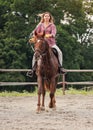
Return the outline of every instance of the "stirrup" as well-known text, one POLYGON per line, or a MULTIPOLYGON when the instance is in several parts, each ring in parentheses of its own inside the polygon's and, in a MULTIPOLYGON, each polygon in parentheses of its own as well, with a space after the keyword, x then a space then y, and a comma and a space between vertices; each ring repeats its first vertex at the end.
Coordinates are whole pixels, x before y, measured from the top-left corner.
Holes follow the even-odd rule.
POLYGON ((59 73, 61 74, 65 74, 66 72, 64 68, 63 67, 59 67, 59 73))
POLYGON ((34 73, 34 71, 32 69, 30 72, 29 70, 26 74, 26 76, 31 77, 33 77, 34 73))

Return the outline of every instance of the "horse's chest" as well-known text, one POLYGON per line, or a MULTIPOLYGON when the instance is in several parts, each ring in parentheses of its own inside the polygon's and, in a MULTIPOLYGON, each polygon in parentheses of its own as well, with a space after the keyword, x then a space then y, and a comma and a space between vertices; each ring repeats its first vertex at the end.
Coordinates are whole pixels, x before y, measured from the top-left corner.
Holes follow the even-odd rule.
POLYGON ((43 59, 45 60, 39 59, 38 62, 38 74, 39 74, 43 77, 48 79, 52 79, 50 78, 53 77, 55 70, 48 61, 48 60, 43 59))
POLYGON ((52 71, 50 66, 42 66, 41 69, 41 75, 44 77, 48 78, 48 79, 52 77, 53 76, 52 72, 54 71, 52 71))

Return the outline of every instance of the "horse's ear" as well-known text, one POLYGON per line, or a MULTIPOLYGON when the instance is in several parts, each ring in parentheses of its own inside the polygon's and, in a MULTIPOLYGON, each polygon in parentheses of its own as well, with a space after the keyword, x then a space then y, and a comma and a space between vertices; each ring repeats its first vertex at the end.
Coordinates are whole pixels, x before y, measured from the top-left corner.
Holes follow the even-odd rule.
POLYGON ((37 36, 37 33, 35 29, 34 35, 37 36))

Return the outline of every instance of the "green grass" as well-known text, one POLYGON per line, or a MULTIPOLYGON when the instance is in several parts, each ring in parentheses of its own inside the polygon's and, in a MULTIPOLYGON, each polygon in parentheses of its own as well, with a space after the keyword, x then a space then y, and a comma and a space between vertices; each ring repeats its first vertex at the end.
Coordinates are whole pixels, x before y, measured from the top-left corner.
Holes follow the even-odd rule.
POLYGON ((71 88, 69 89, 71 90, 67 90, 66 93, 71 94, 79 94, 84 95, 88 95, 92 94, 93 96, 93 90, 89 91, 83 90, 79 90, 71 88))
MULTIPOLYGON (((93 90, 89 91, 81 90, 79 90, 71 88, 70 89, 65 91, 65 94, 70 94, 75 95, 75 94, 88 95, 93 95, 93 90)), ((63 94, 62 89, 61 87, 61 89, 57 89, 56 94, 57 95, 62 95, 63 94)))
MULTIPOLYGON (((0 93, 0 97, 4 97, 17 96, 15 97, 20 96, 36 96, 37 94, 37 89, 36 87, 36 91, 35 91, 32 93, 28 92, 24 90, 23 92, 18 92, 14 91, 10 92, 6 91, 0 93)), ((66 96, 67 95, 69 94, 73 95, 77 94, 86 95, 93 95, 93 90, 89 91, 82 90, 78 90, 71 88, 70 89, 65 91, 66 96)), ((59 96, 63 95, 62 88, 61 89, 57 89, 56 92, 56 96, 59 95, 59 96)), ((47 92, 47 95, 49 95, 49 92, 47 92)))
POLYGON ((5 92, 1 92, 0 95, 2 97, 6 97, 17 96, 15 97, 20 96, 35 96, 36 95, 36 91, 32 93, 25 91, 21 92, 11 91, 13 92, 3 91, 5 92))

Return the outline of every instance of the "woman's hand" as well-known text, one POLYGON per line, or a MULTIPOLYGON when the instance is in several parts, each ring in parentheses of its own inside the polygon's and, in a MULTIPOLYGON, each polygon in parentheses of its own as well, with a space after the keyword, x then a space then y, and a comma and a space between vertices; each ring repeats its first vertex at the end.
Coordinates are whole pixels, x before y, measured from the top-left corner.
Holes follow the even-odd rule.
POLYGON ((52 35, 50 34, 46 34, 45 37, 46 38, 52 37, 52 35))

